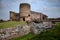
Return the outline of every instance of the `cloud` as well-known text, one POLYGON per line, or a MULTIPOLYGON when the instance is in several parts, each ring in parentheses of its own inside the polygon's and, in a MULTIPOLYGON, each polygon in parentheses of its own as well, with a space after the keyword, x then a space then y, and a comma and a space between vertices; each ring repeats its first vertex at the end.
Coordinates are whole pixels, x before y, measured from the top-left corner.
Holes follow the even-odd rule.
POLYGON ((56 16, 57 17, 60 15, 60 0, 8 0, 10 1, 6 0, 0 0, 0 15, 1 19, 2 17, 6 19, 8 18, 5 18, 10 16, 8 16, 9 14, 10 9, 12 11, 16 11, 14 12, 18 11, 17 12, 19 11, 19 7, 20 3, 27 3, 31 4, 31 8, 33 11, 42 12, 45 14, 46 14, 50 17, 55 17, 56 16), (55 16, 53 16, 52 13, 54 14, 55 12, 55 16), (57 16, 57 15, 58 15, 58 16, 57 16))
POLYGON ((44 8, 41 10, 40 11, 47 15, 49 16, 47 17, 51 17, 55 18, 56 17, 60 17, 60 7, 52 7, 48 8, 44 8))
POLYGON ((11 2, 15 2, 26 3, 30 3, 34 0, 10 0, 11 2))
POLYGON ((49 3, 60 3, 60 1, 58 0, 45 0, 49 3))
POLYGON ((42 0, 38 1, 42 4, 44 3, 45 5, 46 3, 46 6, 52 7, 50 6, 55 7, 53 6, 58 7, 60 7, 60 0, 42 0), (41 3, 41 2, 42 2, 43 3, 41 3))
POLYGON ((46 11, 55 12, 60 12, 60 7, 49 7, 51 8, 47 7, 49 8, 43 8, 42 10, 46 11))

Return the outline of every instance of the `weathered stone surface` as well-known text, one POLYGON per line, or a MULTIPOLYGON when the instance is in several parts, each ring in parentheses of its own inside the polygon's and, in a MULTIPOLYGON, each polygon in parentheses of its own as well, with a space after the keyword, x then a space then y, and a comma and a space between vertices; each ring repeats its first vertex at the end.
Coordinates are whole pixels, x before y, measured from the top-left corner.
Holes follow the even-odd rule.
POLYGON ((8 28, 4 29, 0 29, 0 40, 7 40, 13 38, 17 36, 22 36, 28 34, 30 31, 30 26, 29 26, 26 24, 22 25, 19 25, 15 27, 8 28))
POLYGON ((32 30, 34 34, 40 34, 42 32, 47 30, 48 29, 52 28, 52 24, 48 22, 38 23, 34 23, 33 21, 31 29, 32 30))

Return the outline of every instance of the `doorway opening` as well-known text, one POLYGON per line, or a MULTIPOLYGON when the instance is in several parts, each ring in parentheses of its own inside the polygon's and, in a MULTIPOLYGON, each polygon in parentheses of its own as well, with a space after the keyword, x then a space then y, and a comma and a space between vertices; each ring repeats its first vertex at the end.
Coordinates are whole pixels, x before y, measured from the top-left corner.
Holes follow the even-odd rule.
POLYGON ((25 17, 23 17, 23 21, 25 21, 25 17))

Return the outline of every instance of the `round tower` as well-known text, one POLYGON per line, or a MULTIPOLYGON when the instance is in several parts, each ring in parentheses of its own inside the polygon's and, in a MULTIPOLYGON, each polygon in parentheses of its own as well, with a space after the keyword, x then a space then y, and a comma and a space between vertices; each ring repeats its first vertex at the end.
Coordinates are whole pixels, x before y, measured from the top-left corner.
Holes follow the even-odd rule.
POLYGON ((19 9, 20 15, 20 17, 24 17, 29 15, 30 13, 30 5, 26 3, 21 3, 20 6, 20 11, 19 9))
POLYGON ((27 3, 21 3, 19 8, 20 18, 20 19, 25 20, 25 18, 29 16, 30 14, 30 5, 27 3))

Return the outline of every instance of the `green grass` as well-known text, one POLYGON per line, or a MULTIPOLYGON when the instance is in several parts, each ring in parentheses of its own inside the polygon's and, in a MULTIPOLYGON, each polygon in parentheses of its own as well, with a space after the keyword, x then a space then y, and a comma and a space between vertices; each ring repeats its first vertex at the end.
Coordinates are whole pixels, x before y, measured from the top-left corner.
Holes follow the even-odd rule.
POLYGON ((36 36, 31 33, 26 35, 22 37, 18 37, 11 39, 14 40, 60 40, 60 23, 56 23, 56 27, 53 29, 48 30, 44 32, 41 32, 41 34, 37 35, 36 36))
POLYGON ((31 33, 30 33, 26 35, 21 37, 17 37, 10 40, 28 40, 34 37, 35 35, 31 33))
POLYGON ((4 22, 0 23, 0 29, 3 28, 14 27, 20 24, 21 25, 22 24, 26 24, 26 22, 22 22, 14 21, 6 21, 8 22, 4 22))

